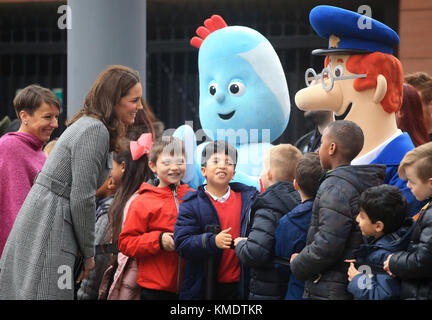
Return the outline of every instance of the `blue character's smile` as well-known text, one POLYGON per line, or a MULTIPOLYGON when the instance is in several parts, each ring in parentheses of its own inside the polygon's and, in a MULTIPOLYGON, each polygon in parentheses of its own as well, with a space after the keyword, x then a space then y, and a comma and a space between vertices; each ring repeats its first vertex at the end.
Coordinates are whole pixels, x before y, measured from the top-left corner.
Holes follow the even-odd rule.
POLYGON ((222 114, 218 113, 219 117, 224 120, 228 120, 232 118, 235 113, 235 111, 233 111, 227 114, 222 114))

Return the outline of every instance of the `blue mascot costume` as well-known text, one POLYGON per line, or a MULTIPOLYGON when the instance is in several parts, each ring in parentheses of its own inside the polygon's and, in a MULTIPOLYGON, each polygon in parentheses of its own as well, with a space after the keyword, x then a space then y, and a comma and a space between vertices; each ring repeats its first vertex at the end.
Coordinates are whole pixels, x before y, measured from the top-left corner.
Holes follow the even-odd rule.
POLYGON ((204 182, 200 169, 202 150, 209 140, 226 140, 235 146, 238 152, 235 181, 254 186, 259 190, 261 189, 259 179, 264 153, 271 145, 286 129, 290 114, 290 99, 284 72, 278 56, 268 40, 258 32, 250 28, 241 26, 228 26, 220 16, 214 15, 196 30, 197 35, 191 39, 191 45, 199 49, 198 63, 200 92, 199 107, 199 116, 202 129, 197 136, 189 125, 183 125, 175 131, 174 136, 184 140, 187 152, 187 167, 184 182, 195 188, 204 182), (205 137, 207 142, 197 145, 197 140, 201 141, 205 137))

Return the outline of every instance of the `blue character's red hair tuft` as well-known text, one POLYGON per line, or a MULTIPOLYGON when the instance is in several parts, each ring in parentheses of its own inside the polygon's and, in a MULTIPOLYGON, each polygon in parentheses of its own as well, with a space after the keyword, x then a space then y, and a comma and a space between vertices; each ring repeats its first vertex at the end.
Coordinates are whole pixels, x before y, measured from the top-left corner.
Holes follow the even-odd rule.
POLYGON ((197 36, 192 37, 191 41, 190 39, 190 44, 195 47, 199 49, 201 45, 204 40, 210 33, 228 26, 222 17, 218 15, 212 15, 211 18, 205 20, 204 22, 204 26, 201 26, 197 28, 196 32, 197 36))

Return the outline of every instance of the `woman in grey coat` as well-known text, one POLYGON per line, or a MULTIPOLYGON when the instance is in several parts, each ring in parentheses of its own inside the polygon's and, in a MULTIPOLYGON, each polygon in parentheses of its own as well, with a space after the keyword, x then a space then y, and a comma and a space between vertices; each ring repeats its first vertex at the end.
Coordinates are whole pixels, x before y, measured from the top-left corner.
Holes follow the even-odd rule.
POLYGON ((74 299, 74 266, 79 254, 85 258, 83 270, 79 276, 78 281, 86 277, 94 266, 95 244, 95 192, 107 178, 112 166, 112 152, 121 150, 120 143, 125 134, 127 125, 134 123, 136 112, 142 108, 141 102, 142 90, 138 73, 130 68, 119 66, 111 66, 101 73, 87 95, 82 109, 73 117, 68 127, 59 139, 35 181, 19 212, 3 252, 0 262, 0 299, 74 299))

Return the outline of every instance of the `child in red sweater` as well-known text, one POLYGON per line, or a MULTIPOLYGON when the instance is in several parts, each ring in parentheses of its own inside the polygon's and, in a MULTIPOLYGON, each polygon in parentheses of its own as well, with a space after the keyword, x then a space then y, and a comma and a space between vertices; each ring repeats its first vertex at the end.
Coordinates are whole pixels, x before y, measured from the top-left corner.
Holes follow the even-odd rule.
POLYGON ((205 146, 202 153, 201 165, 201 173, 207 179, 207 184, 199 186, 197 191, 188 193, 181 205, 175 228, 174 235, 176 250, 186 261, 182 286, 180 294, 180 300, 202 299, 213 300, 235 300, 245 298, 244 288, 247 275, 247 271, 236 256, 233 245, 234 239, 245 236, 247 223, 252 202, 257 193, 257 188, 240 183, 230 182, 234 177, 237 155, 236 149, 226 141, 213 141, 205 146))
POLYGON ((122 231, 119 236, 119 249, 125 255, 136 258, 138 267, 137 284, 142 287, 141 294, 141 300, 177 300, 180 287, 183 263, 180 257, 174 250, 173 232, 180 200, 190 189, 186 184, 179 184, 185 173, 186 166, 185 161, 185 149, 182 141, 172 137, 166 137, 155 142, 151 148, 149 166, 159 179, 159 184, 155 186, 143 182, 139 190, 139 194, 130 206, 122 231))

